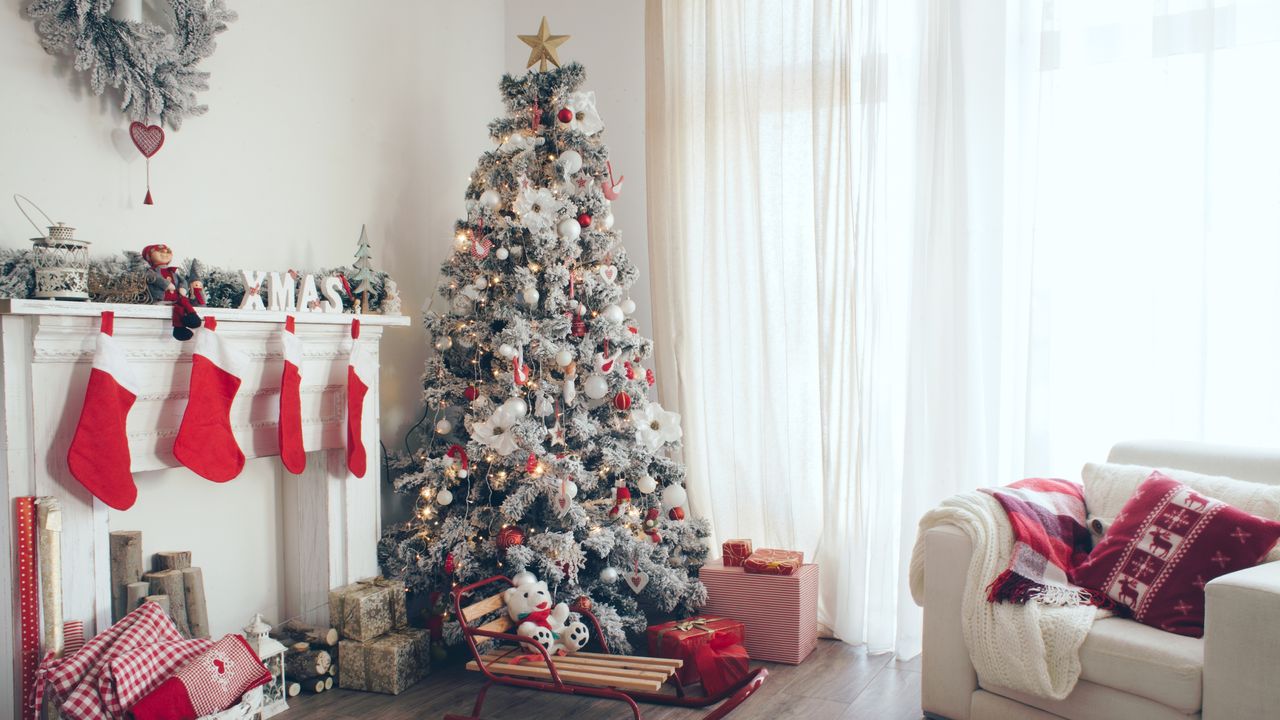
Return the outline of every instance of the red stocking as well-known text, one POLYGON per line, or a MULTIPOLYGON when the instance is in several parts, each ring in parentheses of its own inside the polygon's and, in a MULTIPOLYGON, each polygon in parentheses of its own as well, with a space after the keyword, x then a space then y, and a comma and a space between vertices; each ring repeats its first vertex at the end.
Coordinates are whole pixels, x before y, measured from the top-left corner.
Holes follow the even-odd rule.
POLYGON ((216 321, 211 317, 204 322, 205 330, 200 333, 193 352, 188 401, 174 446, 174 455, 182 464, 203 477, 215 482, 226 482, 238 476, 244 465, 245 457, 238 446, 230 424, 230 410, 248 363, 248 358, 240 351, 222 341, 215 333, 216 321))
POLYGON ((138 493, 131 474, 131 460, 126 429, 127 416, 136 398, 140 385, 123 350, 113 338, 113 312, 102 312, 100 330, 81 414, 68 454, 68 464, 72 474, 96 497, 115 509, 126 510, 134 504, 138 493))
POLYGON ((365 396, 372 385, 376 374, 376 366, 374 360, 365 347, 358 340, 360 331, 358 319, 352 321, 352 345, 348 367, 347 410, 347 458, 349 471, 357 477, 363 477, 367 469, 367 456, 362 434, 364 405, 365 396))
POLYGON ((306 462, 305 450, 303 445, 300 400, 300 370, 302 362, 302 343, 295 333, 295 320, 293 316, 289 316, 286 321, 285 329, 281 334, 283 357, 278 429, 279 448, 281 460, 285 468, 294 474, 300 474, 305 470, 306 462))

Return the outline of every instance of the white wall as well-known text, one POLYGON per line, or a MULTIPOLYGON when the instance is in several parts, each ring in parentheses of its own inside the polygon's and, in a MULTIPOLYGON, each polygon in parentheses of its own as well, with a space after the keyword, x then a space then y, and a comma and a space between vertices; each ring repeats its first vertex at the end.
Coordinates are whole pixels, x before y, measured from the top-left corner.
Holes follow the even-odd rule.
MULTIPOLYGON (((375 5, 327 0, 230 3, 241 17, 218 39, 219 49, 203 68, 212 72, 211 90, 201 95, 211 111, 172 133, 151 165, 155 206, 144 206, 145 164, 124 135, 128 122, 104 99, 92 96, 65 58, 49 56, 40 48, 34 26, 21 12, 28 0, 11 0, 0 9, 0 194, 0 246, 23 247, 33 232, 6 197, 16 191, 28 195, 59 220, 70 222, 103 255, 162 241, 214 265, 278 270, 348 263, 362 222, 368 225, 377 265, 392 270, 403 292, 405 311, 416 317, 450 246, 451 224, 461 212, 466 179, 480 151, 488 146, 486 123, 500 110, 496 90, 504 53, 503 8, 498 2, 429 4, 411 0, 383 0, 375 5)), ((255 610, 276 617, 280 592, 276 522, 279 512, 273 460, 249 462, 242 476, 224 486, 207 482, 182 469, 138 476, 140 498, 134 509, 110 514, 111 528, 143 530, 145 552, 190 548, 206 575, 212 631, 222 633, 241 627, 255 610)), ((421 411, 419 381, 426 342, 415 328, 390 331, 383 347, 383 431, 388 443, 396 442, 421 411)))
POLYGON ((505 71, 515 73, 524 72, 530 48, 514 37, 520 34, 535 34, 545 14, 552 34, 572 36, 559 50, 560 62, 577 61, 585 66, 588 77, 583 89, 595 91, 597 106, 606 125, 603 137, 609 148, 614 170, 626 177, 622 197, 612 205, 616 223, 629 256, 641 272, 630 294, 637 304, 636 318, 641 334, 652 338, 650 279, 646 209, 645 134, 645 2, 635 1, 543 0, 534 4, 523 0, 506 0, 505 71))

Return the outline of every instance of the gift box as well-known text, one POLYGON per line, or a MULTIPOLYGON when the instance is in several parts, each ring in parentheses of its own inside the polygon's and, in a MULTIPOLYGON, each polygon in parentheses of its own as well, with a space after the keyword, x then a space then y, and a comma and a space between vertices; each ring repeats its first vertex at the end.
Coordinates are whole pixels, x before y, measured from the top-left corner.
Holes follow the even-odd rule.
POLYGON ((743 567, 725 567, 721 562, 709 562, 700 569, 700 579, 708 589, 708 600, 704 610, 707 614, 741 621, 745 627, 744 645, 751 659, 796 664, 801 663, 817 646, 817 604, 819 569, 815 564, 803 564, 791 575, 748 574, 743 567))
POLYGON ((745 648, 734 640, 728 633, 717 635, 695 652, 694 660, 705 694, 715 696, 735 686, 746 677, 750 669, 750 657, 745 648))
POLYGON ((749 573, 776 575, 791 575, 803 565, 803 553, 798 551, 771 549, 760 549, 751 553, 741 566, 749 573))
POLYGON ((368 641, 342 640, 339 645, 339 688, 398 695, 424 677, 429 672, 429 634, 425 629, 405 628, 368 641))
POLYGON ((647 627, 649 656, 681 659, 685 662, 676 673, 683 686, 699 682, 700 677, 695 657, 697 652, 717 637, 739 644, 743 643, 745 627, 742 622, 712 615, 700 615, 685 620, 673 621, 647 627))
POLYGON ((331 622, 342 638, 364 642, 372 640, 394 629, 406 627, 405 587, 402 581, 387 580, 380 577, 361 581, 329 591, 329 606, 331 622))
POLYGON ((722 562, 727 567, 740 567, 752 553, 752 541, 749 539, 732 539, 722 543, 722 562))

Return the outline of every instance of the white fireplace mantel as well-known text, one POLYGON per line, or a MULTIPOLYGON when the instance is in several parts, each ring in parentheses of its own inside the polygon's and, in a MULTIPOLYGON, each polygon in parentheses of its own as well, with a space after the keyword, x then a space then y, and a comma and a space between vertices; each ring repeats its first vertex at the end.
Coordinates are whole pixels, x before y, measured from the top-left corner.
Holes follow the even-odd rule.
MULTIPOLYGON (((0 556, 0 574, 10 579, 10 593, 0 593, 0 642, 0 665, 13 668, 13 683, 0 683, 0 708, 15 708, 20 681, 13 511, 15 497, 48 495, 60 498, 63 511, 62 551, 64 616, 85 621, 86 637, 111 623, 108 509, 69 474, 66 456, 79 417, 102 311, 115 312, 115 337, 126 351, 143 386, 127 421, 133 473, 179 467, 171 450, 187 401, 192 344, 172 340, 168 307, 28 300, 0 300, 0 369, 3 373, 0 425, 4 454, 0 474, 9 503, 0 517, 0 535, 9 551, 0 556)), ((327 617, 325 599, 330 588, 377 573, 376 546, 379 534, 378 387, 370 388, 365 407, 364 442, 372 461, 364 479, 348 475, 345 460, 345 419, 346 347, 352 319, 361 319, 361 338, 375 358, 384 327, 409 325, 408 316, 296 313, 296 333, 304 345, 302 398, 303 432, 308 458, 305 474, 281 483, 283 542, 283 614, 322 623, 327 617)), ((218 318, 217 334, 248 354, 252 362, 233 405, 231 424, 246 458, 278 456, 276 421, 282 360, 279 337, 286 313, 206 308, 201 314, 218 318)))

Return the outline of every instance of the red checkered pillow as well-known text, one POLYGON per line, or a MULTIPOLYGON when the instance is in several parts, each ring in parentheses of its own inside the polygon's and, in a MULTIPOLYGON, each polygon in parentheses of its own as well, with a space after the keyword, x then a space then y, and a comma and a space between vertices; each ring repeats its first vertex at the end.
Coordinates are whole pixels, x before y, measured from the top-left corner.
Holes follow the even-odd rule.
POLYGON ((177 672, 132 706, 130 713, 137 720, 193 720, 198 717, 218 712, 236 704, 244 693, 271 680, 271 675, 242 636, 233 634, 226 636, 212 645, 209 649, 180 668, 177 672))
POLYGON ((1219 576, 1258 564, 1280 538, 1280 524, 1250 514, 1202 495, 1158 472, 1153 472, 1140 486, 1115 519, 1104 538, 1072 575, 1075 583, 1083 587, 1098 590, 1130 610, 1135 620, 1169 632, 1194 637, 1203 636, 1206 583, 1219 576))

